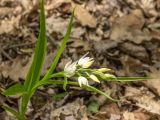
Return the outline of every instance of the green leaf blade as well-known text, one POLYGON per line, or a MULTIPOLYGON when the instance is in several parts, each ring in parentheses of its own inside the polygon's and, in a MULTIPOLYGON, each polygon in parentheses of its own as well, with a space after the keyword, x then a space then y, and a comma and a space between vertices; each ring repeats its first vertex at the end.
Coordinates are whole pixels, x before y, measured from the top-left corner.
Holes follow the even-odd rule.
POLYGON ((152 79, 148 77, 116 77, 115 81, 120 81, 124 82, 122 81, 126 82, 129 81, 127 82, 132 81, 143 81, 148 79, 152 79))
POLYGON ((19 115, 18 112, 11 108, 5 105, 3 105, 2 108, 9 112, 13 115, 18 119, 21 117, 19 115))
POLYGON ((104 92, 94 87, 90 86, 84 86, 85 88, 94 92, 100 94, 104 96, 108 99, 114 102, 118 102, 119 100, 114 99, 104 92))
POLYGON ((46 42, 47 44, 46 35, 46 28, 45 15, 44 4, 44 0, 41 0, 41 10, 40 14, 41 12, 40 17, 40 31, 37 43, 36 44, 36 48, 32 64, 27 76, 25 83, 25 88, 26 86, 27 90, 30 90, 35 84, 39 79, 41 74, 42 68, 44 61, 44 59, 46 51, 46 42))
POLYGON ((20 84, 16 84, 10 87, 2 93, 3 95, 8 96, 22 95, 23 94, 26 92, 24 86, 20 84))

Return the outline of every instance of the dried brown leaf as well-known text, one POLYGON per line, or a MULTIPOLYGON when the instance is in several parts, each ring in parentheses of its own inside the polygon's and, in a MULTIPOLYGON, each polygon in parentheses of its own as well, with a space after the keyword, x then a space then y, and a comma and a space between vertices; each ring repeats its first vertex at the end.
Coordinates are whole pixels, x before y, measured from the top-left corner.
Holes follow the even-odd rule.
POLYGON ((25 79, 26 75, 31 64, 31 60, 27 58, 29 60, 26 60, 26 58, 21 58, 21 56, 18 56, 11 64, 10 60, 8 63, 8 61, 4 62, 1 64, 0 65, 0 72, 5 78, 9 77, 11 79, 15 81, 19 81, 19 78, 24 79, 25 79))
POLYGON ((148 54, 146 50, 143 46, 137 45, 136 45, 132 43, 124 42, 126 43, 122 43, 120 46, 120 50, 128 54, 129 55, 139 59, 140 60, 145 62, 149 62, 149 58, 148 54))
POLYGON ((0 16, 4 16, 7 15, 13 11, 13 9, 8 7, 1 7, 0 10, 0 16))
POLYGON ((75 120, 79 119, 84 120, 88 120, 87 116, 86 115, 86 108, 83 104, 83 103, 82 99, 76 99, 78 100, 73 101, 75 102, 69 103, 63 106, 52 111, 50 115, 50 119, 53 120, 51 119, 57 120, 55 119, 60 120, 62 118, 65 120, 75 120))
POLYGON ((140 107, 141 108, 142 108, 148 111, 149 112, 160 115, 160 100, 155 100, 154 97, 155 97, 153 93, 150 92, 145 89, 141 88, 143 89, 139 89, 132 87, 126 87, 125 96, 126 97, 132 100, 136 101, 136 105, 140 107))
POLYGON ((125 111, 123 114, 123 120, 151 120, 149 119, 150 117, 148 115, 141 112, 131 112, 125 111))
POLYGON ((152 78, 152 79, 144 82, 147 86, 148 87, 154 91, 156 93, 157 93, 158 96, 160 96, 160 71, 155 69, 150 69, 152 70, 151 73, 150 72, 148 76, 152 78))
POLYGON ((75 8, 76 7, 75 11, 75 15, 76 17, 83 26, 88 26, 92 28, 95 28, 97 24, 97 21, 95 17, 88 12, 90 11, 88 11, 83 7, 80 5, 76 4, 72 2, 72 8, 75 8))
POLYGON ((122 40, 128 39, 132 39, 133 35, 133 34, 137 34, 141 33, 141 29, 144 24, 144 18, 142 12, 139 10, 135 10, 133 11, 132 12, 132 13, 128 15, 125 15, 117 19, 115 19, 115 23, 113 23, 113 25, 111 29, 111 34, 110 38, 113 40, 119 41, 122 40))
POLYGON ((19 24, 21 17, 21 15, 20 15, 16 17, 12 17, 11 19, 6 20, 2 20, 0 24, 0 34, 6 33, 7 34, 12 34, 16 33, 16 28, 20 27, 19 26, 19 24))

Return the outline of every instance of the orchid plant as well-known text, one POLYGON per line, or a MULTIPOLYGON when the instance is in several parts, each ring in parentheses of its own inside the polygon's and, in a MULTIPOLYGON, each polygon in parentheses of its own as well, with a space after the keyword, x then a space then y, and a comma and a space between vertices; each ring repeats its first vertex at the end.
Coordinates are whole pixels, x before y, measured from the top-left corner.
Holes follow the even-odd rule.
POLYGON ((107 79, 110 78, 114 79, 117 78, 113 75, 109 74, 105 74, 105 72, 109 71, 110 69, 105 68, 95 69, 90 69, 89 67, 93 64, 94 60, 93 58, 87 57, 85 57, 89 54, 88 53, 86 54, 79 59, 79 60, 72 63, 72 61, 68 62, 65 66, 64 68, 64 72, 67 77, 71 77, 75 75, 78 76, 78 82, 80 87, 82 87, 82 85, 90 86, 89 85, 88 81, 87 77, 88 78, 94 81, 95 82, 100 83, 100 81, 97 76, 99 76, 103 79, 107 79))
POLYGON ((103 95, 107 98, 113 101, 119 101, 114 99, 104 92, 100 90, 89 84, 89 80, 93 80, 95 82, 99 83, 102 81, 107 81, 111 80, 120 81, 128 81, 141 80, 145 80, 146 78, 141 77, 137 78, 131 77, 116 77, 108 72, 111 69, 105 68, 96 69, 92 69, 89 67, 93 64, 94 60, 93 58, 87 57, 88 53, 83 56, 78 60, 74 62, 70 61, 65 65, 64 70, 60 72, 56 72, 54 71, 63 52, 65 48, 71 32, 74 14, 74 9, 66 32, 66 33, 63 40, 51 65, 49 69, 42 79, 40 77, 44 60, 44 59, 46 52, 46 42, 47 44, 46 35, 45 15, 44 8, 44 0, 40 0, 41 6, 40 4, 41 9, 40 16, 40 31, 35 50, 34 57, 32 64, 29 70, 25 81, 23 85, 18 83, 12 86, 5 90, 1 93, 7 97, 16 95, 20 96, 19 108, 16 110, 4 104, 3 107, 5 110, 11 113, 19 120, 26 120, 25 113, 26 113, 28 104, 31 98, 35 92, 40 86, 45 85, 51 84, 62 85, 65 90, 67 90, 67 85, 70 86, 70 85, 79 86, 84 89, 95 92, 99 94, 103 95), (77 81, 71 81, 70 78, 73 77, 77 77, 77 81), (64 78, 64 80, 59 80, 56 78, 64 78))

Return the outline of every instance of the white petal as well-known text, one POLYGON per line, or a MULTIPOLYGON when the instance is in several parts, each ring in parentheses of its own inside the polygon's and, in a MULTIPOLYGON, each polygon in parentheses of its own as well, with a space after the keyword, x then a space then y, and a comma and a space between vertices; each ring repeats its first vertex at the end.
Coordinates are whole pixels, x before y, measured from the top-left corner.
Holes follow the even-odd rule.
POLYGON ((87 53, 80 58, 81 59, 85 58, 89 53, 88 51, 87 53))
POLYGON ((82 85, 82 82, 80 78, 78 78, 78 82, 81 88, 82 85))
POLYGON ((64 68, 64 72, 65 70, 66 69, 71 65, 72 61, 68 61, 70 62, 67 62, 64 68))
POLYGON ((83 84, 88 86, 89 84, 88 85, 88 80, 84 77, 80 76, 79 78, 78 76, 78 82, 81 88, 82 84, 83 84))
POLYGON ((64 68, 64 72, 66 73, 67 77, 70 77, 74 75, 76 70, 77 62, 77 61, 72 63, 71 61, 67 63, 64 68))
POLYGON ((83 68, 87 68, 91 66, 93 64, 94 60, 90 60, 92 61, 89 61, 83 64, 82 67, 83 68))
POLYGON ((82 57, 79 59, 78 64, 79 65, 83 68, 87 68, 91 66, 92 65, 94 61, 93 58, 87 57, 85 56, 89 53, 86 54, 82 57))
POLYGON ((89 52, 88 52, 80 58, 78 62, 79 65, 81 65, 87 60, 88 62, 89 57, 85 57, 87 56, 89 52))

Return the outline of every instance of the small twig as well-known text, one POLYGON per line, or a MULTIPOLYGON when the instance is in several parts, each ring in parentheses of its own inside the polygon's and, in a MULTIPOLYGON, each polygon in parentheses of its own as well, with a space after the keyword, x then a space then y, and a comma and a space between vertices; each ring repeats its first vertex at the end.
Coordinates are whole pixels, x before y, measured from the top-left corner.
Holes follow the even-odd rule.
POLYGON ((48 37, 48 40, 52 45, 54 47, 58 46, 57 45, 56 41, 55 40, 50 34, 49 32, 46 32, 46 36, 48 37))
POLYGON ((0 49, 0 51, 5 57, 11 61, 13 61, 12 57, 11 57, 2 49, 0 49))
POLYGON ((8 49, 19 47, 29 46, 35 44, 35 42, 31 42, 33 43, 27 43, 17 44, 11 45, 7 47, 2 48, 5 49, 5 50, 8 49))
POLYGON ((13 61, 13 58, 6 52, 5 51, 5 50, 12 49, 17 47, 21 47, 28 46, 35 44, 35 42, 31 42, 33 43, 28 43, 16 44, 8 46, 3 46, 5 47, 0 48, 0 53, 2 53, 2 55, 3 55, 8 59, 11 61, 13 61))

